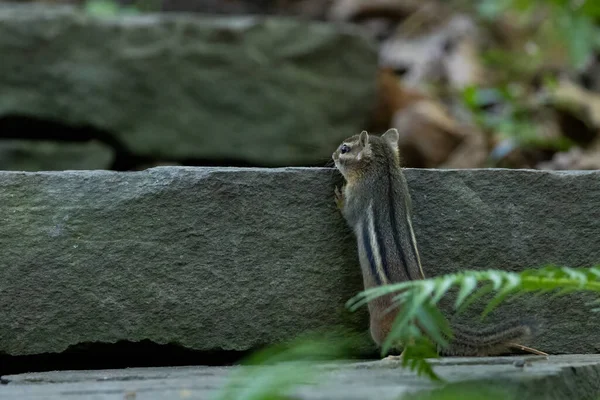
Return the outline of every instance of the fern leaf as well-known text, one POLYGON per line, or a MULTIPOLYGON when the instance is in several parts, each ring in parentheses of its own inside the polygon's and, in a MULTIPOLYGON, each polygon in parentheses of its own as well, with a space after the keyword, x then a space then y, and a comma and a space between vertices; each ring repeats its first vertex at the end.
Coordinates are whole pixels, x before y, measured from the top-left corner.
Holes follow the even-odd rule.
POLYGON ((445 295, 455 282, 454 276, 448 276, 446 277, 442 277, 438 282, 436 286, 435 292, 432 298, 432 302, 435 304, 445 295))
POLYGON ((494 284, 488 284, 483 286, 471 295, 456 309, 459 314, 463 312, 471 305, 482 297, 494 291, 494 284))
POLYGON ((504 280, 504 278, 505 274, 504 274, 500 271, 489 270, 488 272, 487 270, 488 279, 492 282, 494 291, 498 291, 501 287, 504 280))
POLYGON ((423 293, 415 289, 412 290, 417 293, 417 294, 407 302, 409 304, 404 304, 401 308, 401 310, 394 323, 390 332, 386 338, 382 346, 382 353, 384 354, 388 353, 398 339, 405 341, 410 338, 405 334, 402 334, 402 329, 409 324, 413 324, 416 315, 419 309, 428 296, 427 292, 423 293))
POLYGON ((427 304, 419 308, 416 315, 416 322, 419 328, 423 330, 425 334, 442 347, 448 347, 448 340, 444 336, 441 326, 444 323, 438 318, 443 317, 441 313, 436 313, 432 310, 437 307, 427 304))
POLYGON ((461 287, 459 293, 455 302, 455 308, 459 308, 465 300, 476 288, 477 284, 477 280, 475 276, 465 275, 460 283, 461 287))
POLYGON ((501 290, 488 304, 485 308, 481 315, 482 319, 486 317, 504 301, 509 297, 514 288, 508 287, 501 290))
MULTIPOLYGON (((487 294, 493 294, 480 316, 485 317, 503 302, 526 294, 537 295, 555 292, 555 296, 563 296, 574 292, 585 291, 600 293, 600 266, 589 268, 568 268, 549 265, 540 268, 528 269, 517 273, 493 270, 483 271, 465 271, 458 274, 451 274, 423 280, 404 282, 365 290, 346 303, 355 309, 383 295, 394 294, 393 302, 400 310, 394 322, 391 330, 382 347, 382 353, 387 353, 393 344, 399 341, 404 345, 403 365, 420 374, 431 376, 433 371, 423 356, 427 347, 431 351, 438 347, 444 347, 452 336, 448 321, 437 306, 438 302, 456 286, 459 290, 458 296, 455 302, 455 308, 459 313, 487 294), (483 285, 477 290, 479 284, 483 285)), ((599 299, 587 305, 600 305, 599 299)), ((600 306, 591 311, 600 312, 600 306)))
POLYGON ((432 367, 426 360, 430 358, 439 358, 434 344, 425 337, 415 338, 412 344, 405 346, 402 361, 402 366, 406 368, 406 367, 415 372, 420 376, 424 375, 435 381, 443 381, 435 372, 432 367))

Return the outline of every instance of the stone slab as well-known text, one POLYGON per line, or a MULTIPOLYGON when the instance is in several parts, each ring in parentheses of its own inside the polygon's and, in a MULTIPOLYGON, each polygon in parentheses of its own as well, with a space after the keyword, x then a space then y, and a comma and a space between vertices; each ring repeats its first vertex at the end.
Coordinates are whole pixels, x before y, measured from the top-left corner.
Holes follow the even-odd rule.
MULTIPOLYGON (((293 390, 294 400, 383 400, 452 398, 498 400, 551 400, 555 399, 594 400, 600 396, 600 355, 570 355, 565 356, 552 356, 547 360, 525 357, 463 358, 447 358, 434 361, 436 372, 447 381, 444 385, 438 385, 401 368, 397 362, 385 361, 319 365, 315 367, 324 369, 316 386, 301 386, 293 390), (485 396, 467 397, 467 390, 485 390, 485 396)), ((211 367, 195 366, 171 368, 134 368, 121 370, 71 371, 23 374, 3 377, 0 387, 0 399, 37 399, 110 400, 215 399, 221 388, 227 384, 232 372, 245 367, 211 367)))
POLYGON ((175 13, 103 18, 94 17, 69 6, 12 5, 0 4, 0 93, 0 118, 10 116, 28 117, 62 123, 74 127, 91 127, 102 133, 102 139, 136 156, 174 162, 199 160, 261 166, 324 165, 339 142, 365 125, 375 101, 377 62, 377 46, 356 27, 293 18, 248 16, 207 16, 175 13))
MULTIPOLYGON (((366 311, 350 315, 343 304, 363 287, 353 237, 333 203, 333 186, 341 181, 336 171, 326 168, 218 168, 160 167, 138 172, 83 171, 27 173, 0 172, 0 339, 0 351, 13 356, 58 352, 80 343, 152 340, 157 343, 171 343, 198 350, 245 350, 291 338, 306 331, 340 325, 367 333, 366 311)), ((512 170, 406 170, 415 210, 414 226, 419 241, 426 274, 433 275, 470 268, 499 268, 514 271, 551 262, 572 267, 596 264, 600 258, 600 171, 568 172, 512 170)), ((492 320, 529 314, 541 318, 544 328, 530 344, 550 353, 594 353, 600 349, 599 315, 590 313, 584 304, 590 297, 572 295, 555 299, 527 297, 502 307, 492 320)))

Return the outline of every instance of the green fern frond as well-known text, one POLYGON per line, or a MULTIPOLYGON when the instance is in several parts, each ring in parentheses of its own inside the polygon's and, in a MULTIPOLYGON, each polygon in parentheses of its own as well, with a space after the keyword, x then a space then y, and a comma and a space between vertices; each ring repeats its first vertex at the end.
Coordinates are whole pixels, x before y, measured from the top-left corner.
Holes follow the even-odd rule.
POLYGON ((475 302, 482 298, 482 297, 491 293, 494 291, 494 284, 489 283, 482 286, 474 293, 462 302, 459 307, 456 308, 457 313, 462 313, 470 306, 475 302))
POLYGON ((404 301, 412 303, 416 297, 422 298, 421 303, 426 299, 436 303, 454 287, 459 288, 459 295, 455 303, 455 308, 459 308, 474 294, 476 285, 483 283, 492 283, 492 291, 507 296, 517 292, 530 292, 541 291, 546 293, 556 290, 567 292, 572 291, 585 291, 600 292, 600 267, 588 268, 572 268, 548 266, 542 268, 525 270, 520 273, 494 270, 482 271, 465 271, 454 274, 450 274, 424 280, 410 281, 371 288, 361 292, 349 300, 346 305, 350 310, 354 311, 381 296, 402 292, 415 289, 409 302, 404 295, 404 301), (434 292, 433 298, 427 297, 434 292))
POLYGON ((234 371, 228 382, 215 396, 214 400, 281 400, 290 398, 290 393, 299 386, 317 384, 322 377, 322 371, 318 367, 320 362, 328 360, 343 360, 356 343, 357 338, 346 332, 339 332, 332 330, 325 332, 316 332, 301 336, 289 342, 273 345, 252 354, 242 362, 242 367, 234 371))
MULTIPOLYGON (((600 293, 600 266, 589 268, 569 268, 550 265, 542 268, 525 270, 519 273, 495 270, 479 271, 466 271, 423 280, 409 281, 372 288, 365 290, 349 300, 346 305, 352 312, 383 295, 394 295, 393 300, 399 311, 388 336, 382 346, 382 356, 397 344, 403 344, 403 365, 420 374, 424 374, 433 379, 439 379, 425 358, 437 357, 436 348, 445 348, 453 336, 447 319, 438 308, 439 301, 453 288, 459 289, 454 305, 454 310, 461 312, 476 301, 489 294, 493 294, 482 313, 483 318, 503 302, 530 293, 551 293, 555 296, 563 296, 571 293, 584 291, 600 293)), ((600 305, 600 299, 589 305, 596 306, 600 305)), ((600 312, 600 306, 591 310, 600 312)))
POLYGON ((419 375, 423 375, 428 377, 434 381, 441 381, 441 379, 434 371, 431 365, 427 361, 427 359, 438 357, 433 344, 430 340, 425 337, 418 337, 411 345, 406 347, 404 355, 402 359, 402 366, 416 372, 419 375))

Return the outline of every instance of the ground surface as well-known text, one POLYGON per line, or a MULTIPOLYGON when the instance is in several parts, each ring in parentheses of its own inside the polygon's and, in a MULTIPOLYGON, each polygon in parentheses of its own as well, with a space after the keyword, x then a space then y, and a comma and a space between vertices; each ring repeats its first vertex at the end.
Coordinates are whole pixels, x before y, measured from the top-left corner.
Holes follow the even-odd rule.
MULTIPOLYGON (((137 368, 117 370, 71 371, 22 374, 2 377, 4 385, 0 385, 0 399, 41 399, 104 400, 141 399, 145 400, 172 399, 210 399, 226 384, 228 376, 238 367, 211 367, 195 366, 172 368, 137 368)), ((441 359, 436 362, 436 371, 450 384, 445 386, 446 391, 453 388, 464 394, 470 381, 477 380, 488 387, 506 390, 501 398, 508 399, 596 399, 600 399, 600 355, 568 355, 564 356, 552 356, 547 359, 536 357, 500 357, 476 359, 470 358, 441 359)), ((298 399, 396 399, 402 396, 443 388, 400 369, 396 361, 380 361, 325 365, 322 386, 300 388, 296 393, 298 399)))

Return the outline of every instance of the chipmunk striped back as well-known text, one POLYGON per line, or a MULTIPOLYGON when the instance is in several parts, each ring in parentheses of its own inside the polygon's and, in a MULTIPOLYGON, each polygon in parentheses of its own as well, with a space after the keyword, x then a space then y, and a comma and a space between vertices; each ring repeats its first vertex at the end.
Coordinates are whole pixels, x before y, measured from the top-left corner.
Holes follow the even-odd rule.
POLYGON ((367 270, 362 272, 369 275, 369 286, 379 285, 408 280, 424 278, 412 223, 411 206, 406 182, 400 168, 398 151, 392 145, 398 141, 397 131, 393 130, 379 137, 371 136, 364 132, 349 139, 334 154, 335 163, 345 176, 347 181, 344 191, 345 203, 343 213, 357 238, 361 263, 367 270), (398 208, 396 204, 403 204, 398 208))

